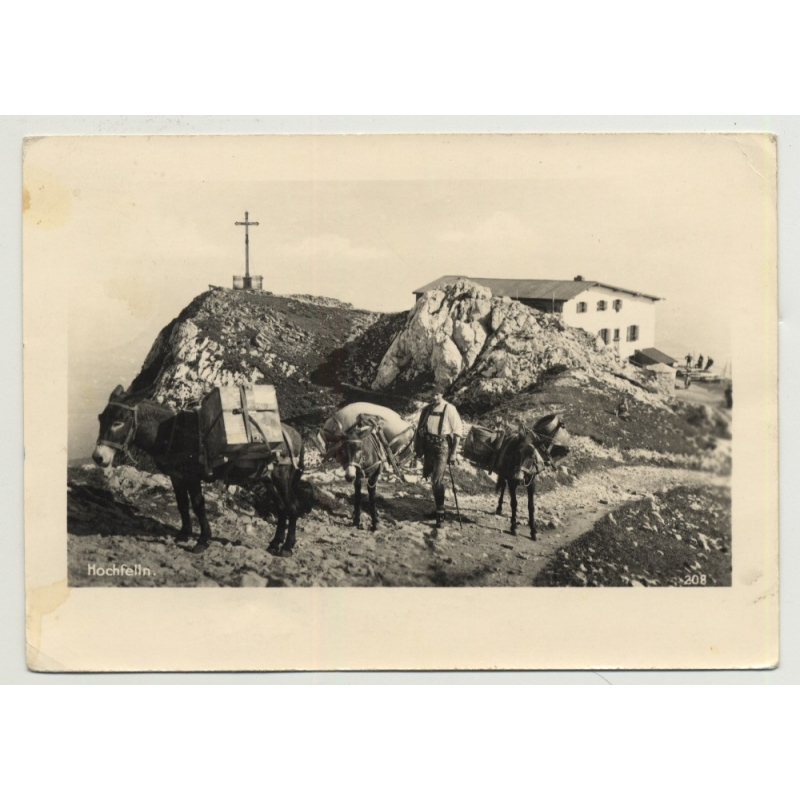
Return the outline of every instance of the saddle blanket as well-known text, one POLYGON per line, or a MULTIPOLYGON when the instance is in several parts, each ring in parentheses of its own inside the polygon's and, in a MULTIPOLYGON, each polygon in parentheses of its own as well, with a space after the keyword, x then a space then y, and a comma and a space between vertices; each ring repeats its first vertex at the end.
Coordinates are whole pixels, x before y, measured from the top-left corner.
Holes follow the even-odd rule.
POLYGON ((359 416, 363 414, 382 418, 382 429, 387 439, 391 440, 402 433, 409 427, 409 423, 391 409, 375 404, 363 402, 357 402, 345 406, 337 411, 326 421, 323 430, 326 440, 333 441, 338 439, 357 422, 359 416))

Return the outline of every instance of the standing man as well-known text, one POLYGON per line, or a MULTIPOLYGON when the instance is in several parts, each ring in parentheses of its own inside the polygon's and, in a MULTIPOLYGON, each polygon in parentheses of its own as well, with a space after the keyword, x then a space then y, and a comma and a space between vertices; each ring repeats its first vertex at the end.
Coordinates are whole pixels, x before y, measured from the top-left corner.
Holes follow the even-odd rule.
POLYGON ((432 391, 432 401, 422 409, 416 434, 415 452, 423 458, 423 478, 431 477, 433 493, 436 509, 436 527, 441 528, 445 518, 444 503, 445 490, 444 483, 448 464, 458 463, 457 449, 462 435, 462 423, 457 410, 453 405, 444 400, 442 385, 436 385, 432 391))

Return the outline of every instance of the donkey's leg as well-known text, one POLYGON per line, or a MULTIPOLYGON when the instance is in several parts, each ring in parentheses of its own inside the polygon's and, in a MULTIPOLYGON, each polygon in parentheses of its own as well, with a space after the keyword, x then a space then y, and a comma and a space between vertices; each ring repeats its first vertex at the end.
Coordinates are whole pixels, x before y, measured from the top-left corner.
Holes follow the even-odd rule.
POLYGON ((188 540, 192 532, 192 525, 188 487, 185 481, 175 477, 171 477, 171 479, 182 524, 180 531, 176 539, 180 542, 184 542, 188 540))
POLYGON ((509 492, 509 497, 511 508, 511 528, 510 528, 512 535, 516 535, 517 521, 517 497, 516 495, 518 483, 517 479, 508 479, 507 483, 509 492))
POLYGON ((277 465, 274 470, 271 478, 265 481, 265 487, 270 494, 277 512, 277 525, 275 534, 268 547, 268 551, 276 555, 291 555, 295 542, 295 527, 298 511, 295 492, 299 484, 299 471, 290 469, 283 465, 277 465), (287 539, 287 519, 289 534, 287 539))
POLYGON ((276 474, 273 479, 275 490, 280 497, 288 524, 288 533, 281 549, 281 556, 291 556, 296 542, 296 527, 298 512, 295 491, 299 481, 299 474, 282 469, 280 473, 276 474))
POLYGON ((357 469, 354 481, 354 511, 353 520, 352 525, 361 530, 361 514, 362 492, 362 474, 360 469, 357 469))
POLYGON ((498 503, 496 508, 495 515, 502 515, 503 502, 506 485, 506 481, 502 477, 498 477, 497 486, 499 493, 498 503))
POLYGON ((288 530, 285 543, 284 544, 281 551, 281 555, 288 556, 292 554, 296 543, 296 529, 297 517, 293 515, 288 515, 288 530))
POLYGON ((377 484, 382 472, 382 466, 379 466, 376 472, 373 483, 370 483, 369 479, 367 480, 367 484, 370 507, 371 519, 372 523, 371 527, 371 531, 376 531, 378 527, 378 516, 376 502, 377 484))
POLYGON ((285 511, 281 509, 277 514, 277 522, 276 531, 268 547, 268 551, 276 555, 282 554, 285 539, 287 519, 287 515, 285 511))
POLYGON ((532 476, 529 484, 527 487, 529 516, 529 526, 532 540, 536 540, 535 508, 535 476, 532 476))
POLYGON ((200 524, 200 536, 193 550, 194 553, 200 553, 206 550, 211 536, 211 529, 207 518, 201 480, 198 478, 192 478, 189 483, 189 492, 193 510, 200 524))

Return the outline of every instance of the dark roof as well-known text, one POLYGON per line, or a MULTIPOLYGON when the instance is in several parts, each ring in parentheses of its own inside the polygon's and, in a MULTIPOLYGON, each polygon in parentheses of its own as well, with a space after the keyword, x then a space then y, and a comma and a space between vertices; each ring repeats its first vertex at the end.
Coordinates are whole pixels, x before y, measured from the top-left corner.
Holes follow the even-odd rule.
POLYGON ((640 292, 625 289, 596 281, 521 279, 476 278, 460 275, 445 275, 412 292, 418 295, 446 284, 450 284, 459 279, 464 278, 489 288, 494 295, 511 297, 512 299, 551 300, 570 300, 585 290, 596 287, 606 288, 614 291, 642 297, 656 301, 662 298, 640 292))
POLYGON ((644 357, 641 361, 660 363, 670 366, 673 364, 677 363, 677 359, 670 356, 655 348, 646 348, 641 350, 637 350, 633 357, 636 361, 640 355, 644 357))

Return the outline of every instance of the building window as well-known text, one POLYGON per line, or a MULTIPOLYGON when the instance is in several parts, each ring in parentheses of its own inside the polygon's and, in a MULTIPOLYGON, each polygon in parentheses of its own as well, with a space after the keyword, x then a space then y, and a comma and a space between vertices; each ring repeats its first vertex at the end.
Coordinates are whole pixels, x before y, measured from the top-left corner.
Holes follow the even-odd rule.
POLYGON ((628 326, 627 335, 627 341, 630 342, 638 341, 639 327, 635 325, 628 326))
POLYGON ((609 329, 604 328, 600 330, 598 335, 606 346, 609 342, 609 329))
POLYGON ((577 305, 577 312, 579 313, 583 313, 587 311, 587 304, 584 302, 579 302, 577 305))
POLYGON ((620 340, 620 329, 614 329, 614 333, 613 340, 615 342, 619 342, 620 340))
POLYGON ((622 307, 622 300, 620 299, 616 299, 615 301, 614 299, 613 307, 616 312, 620 311, 622 307))
POLYGON ((605 311, 607 307, 606 301, 605 300, 601 300, 597 302, 597 311, 605 311))

